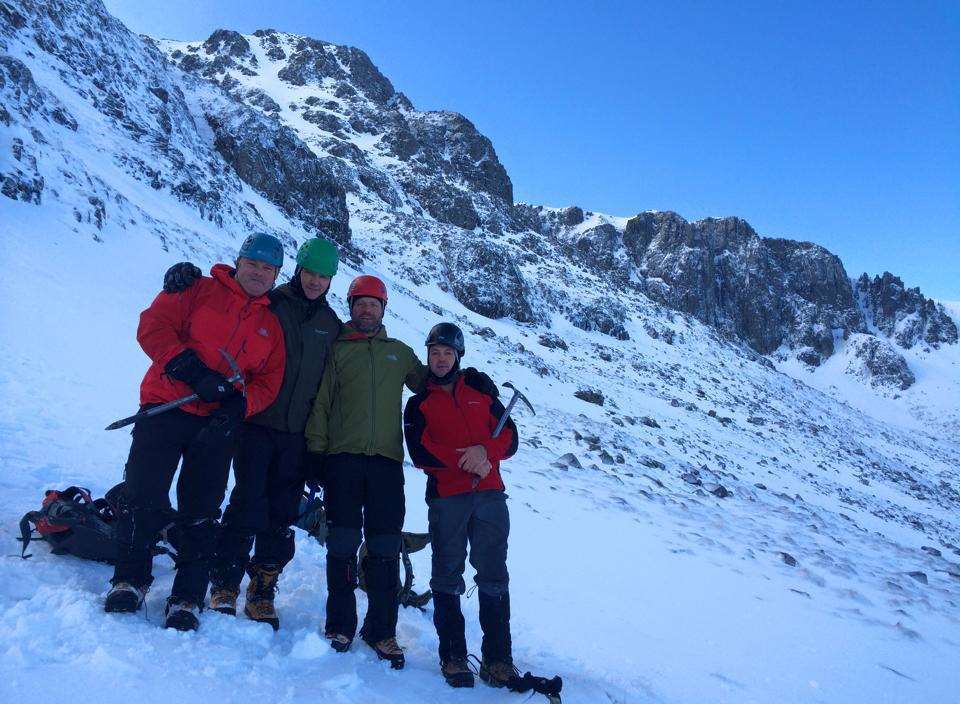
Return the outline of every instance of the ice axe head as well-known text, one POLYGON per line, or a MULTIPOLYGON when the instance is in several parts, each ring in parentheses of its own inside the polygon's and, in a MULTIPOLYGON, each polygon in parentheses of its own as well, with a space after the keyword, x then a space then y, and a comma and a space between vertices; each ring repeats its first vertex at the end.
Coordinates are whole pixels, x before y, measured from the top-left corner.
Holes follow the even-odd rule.
POLYGON ((245 381, 241 371, 235 359, 224 349, 220 347, 219 351, 230 367, 233 373, 229 381, 233 383, 239 382, 241 387, 241 391, 245 391, 245 381))
POLYGON ((522 392, 517 389, 511 382, 505 382, 503 386, 511 389, 514 393, 513 397, 511 400, 511 405, 513 405, 517 399, 522 400, 529 409, 533 415, 535 415, 535 411, 532 405, 522 392))

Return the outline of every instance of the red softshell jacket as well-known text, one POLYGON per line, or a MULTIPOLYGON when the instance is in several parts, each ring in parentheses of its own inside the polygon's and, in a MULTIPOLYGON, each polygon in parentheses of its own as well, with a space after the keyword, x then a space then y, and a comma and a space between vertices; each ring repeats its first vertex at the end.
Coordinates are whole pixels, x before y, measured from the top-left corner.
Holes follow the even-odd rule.
POLYGON ((427 497, 443 497, 478 490, 503 490, 504 486, 499 470, 500 461, 512 456, 517 451, 518 437, 515 424, 509 419, 498 437, 493 439, 492 434, 504 412, 504 408, 500 401, 469 386, 461 374, 455 383, 452 394, 430 381, 426 391, 409 399, 404 411, 404 429, 409 454, 415 466, 424 470, 428 475, 427 497), (462 455, 457 449, 483 444, 492 467, 488 475, 473 487, 474 475, 459 468, 458 462, 462 455))
MULTIPOLYGON (((164 366, 176 355, 188 348, 193 349, 207 366, 228 378, 234 373, 219 350, 224 349, 234 357, 244 376, 248 417, 262 410, 275 400, 282 381, 285 361, 284 337, 277 318, 267 307, 270 301, 266 295, 252 299, 234 278, 232 267, 219 263, 211 269, 211 277, 203 277, 181 293, 160 293, 141 315, 137 333, 138 342, 153 362, 141 383, 140 404, 163 403, 192 394, 192 388, 164 374, 164 366)), ((219 404, 197 401, 180 407, 185 411, 197 415, 209 415, 219 404)))

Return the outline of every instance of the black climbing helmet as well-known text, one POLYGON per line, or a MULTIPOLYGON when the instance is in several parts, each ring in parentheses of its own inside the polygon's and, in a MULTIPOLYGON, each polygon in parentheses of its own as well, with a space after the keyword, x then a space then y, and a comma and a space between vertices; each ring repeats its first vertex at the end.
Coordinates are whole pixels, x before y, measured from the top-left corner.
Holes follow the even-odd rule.
POLYGON ((458 358, 462 358, 465 354, 464 336, 461 329, 454 324, 444 322, 436 325, 430 330, 425 343, 427 347, 437 344, 449 346, 457 352, 458 358))

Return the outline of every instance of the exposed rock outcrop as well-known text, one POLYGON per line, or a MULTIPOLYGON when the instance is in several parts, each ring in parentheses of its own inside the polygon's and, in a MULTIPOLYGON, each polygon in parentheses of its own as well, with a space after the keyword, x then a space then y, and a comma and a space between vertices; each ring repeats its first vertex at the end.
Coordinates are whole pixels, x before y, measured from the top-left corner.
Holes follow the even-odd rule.
POLYGON ((916 379, 903 357, 898 353, 890 343, 875 336, 863 334, 854 334, 848 342, 848 360, 845 372, 867 381, 871 386, 900 390, 906 390, 915 383, 916 379))
POLYGON ((865 273, 856 281, 856 290, 869 323, 903 347, 909 349, 921 342, 936 349, 942 344, 956 344, 958 340, 957 326, 941 305, 923 296, 918 288, 906 288, 901 279, 885 271, 881 276, 870 277, 865 273))

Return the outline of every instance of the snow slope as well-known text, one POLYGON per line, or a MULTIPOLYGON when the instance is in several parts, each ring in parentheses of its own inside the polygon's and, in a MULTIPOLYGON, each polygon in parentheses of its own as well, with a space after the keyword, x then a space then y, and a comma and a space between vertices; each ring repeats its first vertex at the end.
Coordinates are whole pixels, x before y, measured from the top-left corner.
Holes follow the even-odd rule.
MULTIPOLYGON (((596 333, 562 331, 577 349, 635 355, 641 370, 542 349, 563 378, 541 380, 517 349, 533 332, 514 324, 492 322, 501 338, 469 340, 471 361, 527 389, 538 408, 537 417, 519 416, 525 444, 506 470, 513 522, 511 553, 517 659, 524 667, 565 674, 568 701, 763 702, 943 701, 955 689, 957 566, 919 549, 925 546, 955 541, 955 511, 930 497, 940 479, 955 484, 958 447, 877 423, 724 347, 704 328, 674 321, 686 344, 671 346, 649 339, 616 351, 596 333), (920 464, 917 496, 882 471, 871 475, 868 461, 920 464), (587 378, 616 401, 616 411, 581 402, 570 394, 587 378), (733 496, 719 499, 679 477, 697 471, 707 489, 720 482, 733 496), (582 468, 570 467, 565 453, 573 452, 582 468), (906 573, 923 570, 927 584, 906 573)), ((285 627, 279 632, 209 613, 198 635, 169 634, 157 626, 171 576, 166 563, 148 600, 148 618, 105 616, 99 610, 110 568, 49 555, 41 543, 30 561, 9 558, 0 564, 0 644, 4 654, 0 687, 17 701, 36 694, 51 676, 102 688, 105 701, 231 698, 236 691, 297 701, 318 696, 334 701, 502 700, 505 694, 483 689, 464 695, 447 690, 435 673, 434 637, 429 613, 403 612, 399 636, 410 647, 408 671, 391 673, 362 650, 337 658, 318 637, 325 589, 321 548, 301 537, 298 556, 285 575, 279 600, 285 627)), ((38 503, 43 488, 80 482, 101 493, 119 478, 128 436, 99 429, 132 409, 145 359, 133 340, 137 314, 155 293, 164 267, 181 257, 147 238, 79 238, 35 206, 6 200, 1 203, 8 275, 0 283, 3 337, 0 487, 6 498, 1 535, 13 554, 17 515, 38 503)), ((416 347, 436 316, 402 293, 393 297, 387 327, 416 347)), ((408 467, 408 529, 424 529, 423 479, 408 467)), ((414 560, 422 583, 428 572, 427 555, 414 560)), ((348 268, 333 286, 341 296, 352 272, 348 268)), ((474 649, 480 638, 473 618, 469 636, 474 649)))
MULTIPOLYGON (((852 389, 812 388, 817 376, 780 374, 769 362, 690 318, 637 297, 626 300, 625 341, 576 327, 555 311, 536 324, 488 319, 465 308, 448 290, 407 275, 411 262, 439 260, 438 245, 428 237, 411 241, 397 230, 395 217, 350 194, 352 240, 366 258, 352 258, 333 282, 333 300, 342 314, 346 284, 360 270, 384 276, 391 290, 387 329, 419 350, 428 328, 441 319, 457 321, 467 332, 469 362, 525 390, 538 414, 518 410, 522 450, 504 467, 513 526, 510 547, 515 655, 520 668, 565 676, 565 702, 892 702, 950 702, 960 685, 956 605, 960 596, 958 529, 960 446, 956 439, 852 389), (579 399, 577 392, 603 393, 603 406, 579 399)), ((402 611, 398 636, 408 648, 408 669, 393 673, 361 646, 339 657, 319 638, 325 595, 323 549, 300 534, 297 557, 284 574, 278 599, 283 625, 281 631, 207 612, 197 634, 169 633, 160 628, 162 603, 172 580, 169 563, 160 558, 144 618, 101 613, 110 568, 50 554, 42 543, 32 546, 33 558, 20 561, 17 522, 50 488, 80 483, 100 494, 119 479, 130 441, 126 432, 103 432, 104 425, 133 411, 146 359, 134 340, 138 314, 156 294, 165 267, 186 257, 205 267, 231 257, 253 219, 244 203, 253 203, 260 220, 293 242, 304 237, 302 224, 230 174, 210 148, 198 114, 182 146, 224 185, 219 224, 166 188, 155 189, 118 164, 117 153, 153 154, 88 105, 91 88, 59 62, 20 41, 4 48, 32 66, 35 80, 81 119, 75 131, 33 113, 26 122, 0 127, 5 160, 10 141, 42 128, 46 144, 36 142, 37 169, 47 183, 40 203, 0 198, 3 277, 0 281, 0 446, 0 537, 10 557, 0 562, 0 696, 5 702, 37 699, 56 681, 105 702, 316 701, 505 701, 518 696, 485 688, 455 693, 438 676, 431 612, 402 611), (98 223, 90 196, 105 200, 109 215, 98 223)), ((407 466, 407 530, 425 530, 424 477, 407 466)), ((480 650, 475 598, 465 599, 471 650, 480 650)), ((157 64, 158 77, 189 90, 190 78, 157 64)), ((430 571, 427 551, 413 556, 421 589, 430 571)), ((571 298, 591 282, 572 281, 571 298)), ((933 371, 956 381, 956 368, 933 371)))

